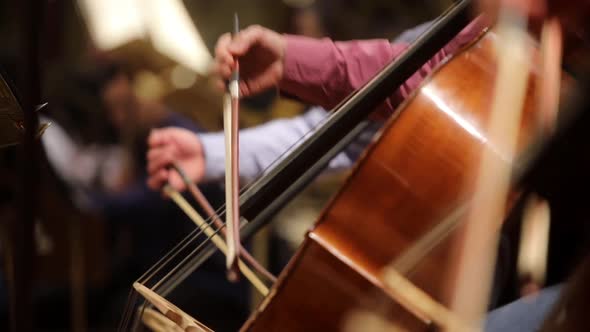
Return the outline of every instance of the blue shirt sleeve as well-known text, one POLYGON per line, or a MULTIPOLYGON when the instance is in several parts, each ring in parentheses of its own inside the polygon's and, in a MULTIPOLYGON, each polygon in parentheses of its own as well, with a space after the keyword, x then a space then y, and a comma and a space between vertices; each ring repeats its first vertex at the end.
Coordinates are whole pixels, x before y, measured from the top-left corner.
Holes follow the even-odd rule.
MULTIPOLYGON (((246 181, 250 181, 267 172, 273 164, 285 157, 290 151, 304 141, 304 137, 312 132, 327 116, 327 111, 319 107, 314 107, 301 116, 288 119, 278 119, 262 125, 240 131, 240 175, 246 181)), ((206 164, 205 181, 221 180, 224 176, 224 165, 225 157, 223 133, 206 133, 200 135, 204 150, 206 164)), ((378 127, 362 134, 357 141, 330 162, 328 170, 333 172, 351 167, 356 159, 372 138, 378 127)))

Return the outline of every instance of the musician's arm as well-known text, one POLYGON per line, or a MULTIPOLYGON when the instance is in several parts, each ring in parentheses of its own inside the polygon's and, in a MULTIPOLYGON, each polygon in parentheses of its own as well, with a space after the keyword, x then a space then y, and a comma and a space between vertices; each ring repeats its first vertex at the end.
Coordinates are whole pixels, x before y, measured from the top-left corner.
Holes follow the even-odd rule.
MULTIPOLYGON (((313 107, 306 114, 290 119, 283 119, 275 120, 267 124, 241 131, 240 175, 246 180, 251 180, 268 170, 268 167, 286 151, 294 146, 300 140, 302 135, 313 130, 328 114, 325 109, 318 107, 313 107)), ((199 134, 203 145, 206 171, 203 181, 216 181, 224 177, 224 138, 222 133, 199 134)), ((348 169, 360 155, 382 124, 375 122, 352 143, 346 150, 331 161, 328 167, 327 172, 348 169)), ((425 22, 400 34, 392 43, 400 45, 411 43, 433 23, 425 22)))
POLYGON ((308 103, 319 105, 330 110, 349 94, 361 86, 389 62, 403 53, 407 47, 407 43, 391 43, 387 40, 373 40, 342 42, 337 42, 327 39, 315 39, 304 37, 287 35, 283 78, 280 83, 280 88, 283 92, 295 96, 308 103))
MULTIPOLYGON (((315 39, 297 36, 286 35, 286 45, 283 77, 279 86, 282 91, 290 95, 296 96, 306 102, 319 105, 328 109, 332 108, 350 93, 363 85, 388 63, 402 54, 407 47, 408 43, 391 43, 386 40, 372 40, 341 42, 335 42, 328 39, 315 39)), ((448 56, 472 40, 481 32, 483 23, 481 18, 477 18, 408 80, 388 99, 383 107, 390 114, 398 104, 412 92, 433 69, 437 65, 448 56)))
MULTIPOLYGON (((314 107, 304 114, 300 116, 288 119, 278 119, 262 125, 240 131, 240 176, 247 181, 254 179, 267 171, 274 161, 284 156, 285 152, 302 143, 302 137, 314 130, 327 115, 325 109, 314 107)), ((215 181, 223 178, 225 157, 224 148, 224 138, 223 133, 207 133, 199 135, 203 146, 205 161, 205 175, 203 181, 215 181)), ((361 134, 360 138, 345 151, 332 160, 328 167, 328 171, 337 171, 349 168, 369 141, 376 130, 361 134)))

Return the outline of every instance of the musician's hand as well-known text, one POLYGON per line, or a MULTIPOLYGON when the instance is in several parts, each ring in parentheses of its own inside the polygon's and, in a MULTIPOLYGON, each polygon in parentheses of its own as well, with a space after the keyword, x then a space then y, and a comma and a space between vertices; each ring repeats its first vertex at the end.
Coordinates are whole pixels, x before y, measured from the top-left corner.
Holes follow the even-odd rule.
POLYGON ((215 64, 213 68, 213 73, 216 77, 216 86, 220 89, 225 90, 225 82, 229 79, 238 59, 240 68, 240 93, 245 96, 256 94, 274 86, 280 81, 283 75, 283 60, 285 49, 285 41, 281 35, 271 30, 258 26, 251 26, 239 32, 233 39, 228 33, 221 36, 217 43, 215 51, 215 64))
POLYGON ((194 182, 199 182, 203 178, 205 170, 205 160, 201 142, 197 134, 185 129, 170 127, 168 128, 158 129, 152 130, 148 138, 149 149, 147 153, 148 168, 148 186, 154 190, 159 190, 168 182, 174 188, 179 191, 186 189, 185 185, 177 172, 168 167, 175 163, 184 170, 187 176, 194 182))

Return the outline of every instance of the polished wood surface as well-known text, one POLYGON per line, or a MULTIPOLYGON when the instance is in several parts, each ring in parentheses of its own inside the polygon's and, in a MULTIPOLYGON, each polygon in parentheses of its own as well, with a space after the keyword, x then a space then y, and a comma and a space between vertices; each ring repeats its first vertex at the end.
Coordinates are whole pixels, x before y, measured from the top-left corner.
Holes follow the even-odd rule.
MULTIPOLYGON (((495 149, 493 142, 488 141, 485 130, 490 108, 495 71, 494 33, 488 32, 437 70, 407 102, 399 108, 398 117, 391 119, 374 144, 369 148, 340 192, 329 205, 299 251, 282 274, 265 302, 243 327, 243 331, 340 331, 349 312, 357 307, 376 310, 403 327, 413 330, 426 330, 428 325, 397 304, 381 278, 382 268, 402 257, 418 241, 455 210, 464 205, 471 192, 482 148, 495 149)), ((404 263, 392 266, 442 305, 447 305, 452 283, 448 281, 455 244, 461 227, 452 229, 423 255, 403 259, 404 263)), ((535 79, 533 74, 529 81, 519 141, 519 152, 524 150, 538 130, 534 121, 535 79)))

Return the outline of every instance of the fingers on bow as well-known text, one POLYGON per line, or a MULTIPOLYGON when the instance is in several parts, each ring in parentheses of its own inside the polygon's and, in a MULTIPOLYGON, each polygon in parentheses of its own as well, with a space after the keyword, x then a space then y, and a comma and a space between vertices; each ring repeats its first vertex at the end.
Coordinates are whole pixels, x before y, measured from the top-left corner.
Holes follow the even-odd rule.
POLYGON ((262 40, 264 36, 264 28, 255 25, 247 28, 241 31, 233 38, 228 32, 220 37, 215 48, 215 62, 212 68, 211 72, 216 78, 214 82, 215 87, 220 91, 224 91, 226 87, 225 83, 230 77, 232 72, 236 66, 235 58, 245 55, 251 48, 262 40))
POLYGON ((182 182, 178 175, 174 176, 174 172, 170 172, 169 168, 176 160, 178 156, 178 151, 175 145, 171 144, 172 140, 167 134, 165 129, 151 131, 148 141, 149 149, 147 156, 148 186, 154 190, 158 190, 168 182, 177 189, 181 189, 182 182))

